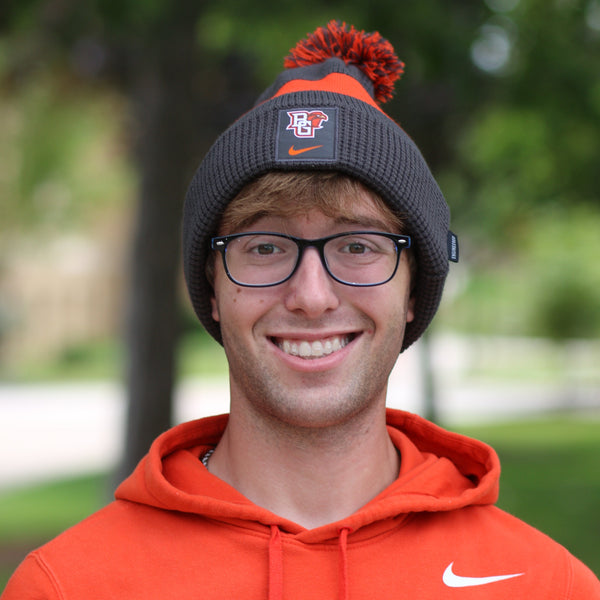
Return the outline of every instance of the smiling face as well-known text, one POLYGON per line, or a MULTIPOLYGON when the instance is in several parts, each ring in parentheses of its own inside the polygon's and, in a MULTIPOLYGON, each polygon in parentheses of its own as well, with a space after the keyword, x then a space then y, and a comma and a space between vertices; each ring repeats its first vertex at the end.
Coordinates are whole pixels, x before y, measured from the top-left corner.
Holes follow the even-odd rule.
MULTIPOLYGON (((382 286, 357 288, 337 283, 326 274, 316 248, 308 248, 297 270, 291 279, 277 286, 265 288, 240 287, 228 279, 219 259, 214 266, 213 318, 220 323, 223 341, 230 367, 231 411, 243 411, 256 417, 297 427, 326 427, 344 423, 364 410, 383 410, 388 377, 402 346, 404 327, 413 317, 410 295, 410 271, 407 253, 402 253, 397 273, 392 280, 382 286)), ((234 231, 273 231, 313 239, 357 229, 400 233, 398 220, 361 185, 353 185, 335 208, 313 207, 291 218, 287 209, 297 212, 298 205, 305 205, 297 193, 280 195, 275 213, 261 209, 254 219, 248 217, 234 231)), ((234 233, 231 229, 219 233, 234 233)))

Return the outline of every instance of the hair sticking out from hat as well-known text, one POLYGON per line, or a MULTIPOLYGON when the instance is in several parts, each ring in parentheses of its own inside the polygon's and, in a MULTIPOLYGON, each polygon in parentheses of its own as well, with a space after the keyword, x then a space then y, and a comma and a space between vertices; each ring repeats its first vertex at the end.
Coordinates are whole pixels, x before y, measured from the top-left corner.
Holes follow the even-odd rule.
POLYGON ((377 32, 371 33, 366 33, 338 21, 332 21, 325 27, 320 27, 313 33, 308 35, 305 40, 301 40, 284 60, 284 67, 288 69, 319 63, 333 57, 341 58, 345 63, 354 65, 367 75, 373 83, 375 100, 382 105, 392 98, 395 83, 400 77, 404 71, 404 63, 398 59, 391 44, 377 32))

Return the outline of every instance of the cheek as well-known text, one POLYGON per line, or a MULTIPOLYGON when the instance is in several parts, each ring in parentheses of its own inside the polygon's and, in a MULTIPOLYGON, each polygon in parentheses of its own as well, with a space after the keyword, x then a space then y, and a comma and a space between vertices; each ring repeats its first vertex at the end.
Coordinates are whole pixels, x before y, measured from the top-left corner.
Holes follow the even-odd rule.
POLYGON ((232 283, 225 273, 220 262, 216 266, 213 278, 213 294, 211 298, 211 316, 215 321, 220 323, 229 309, 229 305, 235 306, 237 303, 243 288, 232 283))
MULTIPOLYGON (((214 294, 211 298, 211 313, 212 317, 216 322, 220 322, 221 318, 219 308, 219 303, 214 294)), ((241 294, 242 289, 238 287, 233 290, 227 292, 229 295, 229 299, 234 306, 238 301, 238 295, 241 294)))
POLYGON ((211 316, 216 322, 220 323, 222 330, 225 325, 230 330, 235 329, 244 330, 252 327, 267 313, 272 310, 274 305, 278 304, 278 288, 246 288, 233 284, 225 277, 216 276, 214 293, 211 299, 211 316))

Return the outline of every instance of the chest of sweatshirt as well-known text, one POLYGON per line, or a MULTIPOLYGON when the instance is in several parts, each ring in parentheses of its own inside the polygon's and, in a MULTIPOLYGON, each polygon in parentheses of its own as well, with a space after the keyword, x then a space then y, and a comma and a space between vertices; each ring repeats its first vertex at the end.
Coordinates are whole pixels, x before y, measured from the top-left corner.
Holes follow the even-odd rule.
POLYGON ((210 598, 228 598, 305 600, 395 598, 445 599, 568 598, 573 559, 565 550, 535 530, 492 506, 471 507, 449 512, 400 515, 358 532, 340 531, 339 537, 314 543, 303 541, 297 533, 289 533, 272 526, 210 519, 201 516, 168 511, 119 500, 28 557, 29 567, 46 580, 48 589, 60 590, 60 595, 47 595, 48 599, 75 600, 83 597, 104 600, 139 598, 151 600, 210 598))

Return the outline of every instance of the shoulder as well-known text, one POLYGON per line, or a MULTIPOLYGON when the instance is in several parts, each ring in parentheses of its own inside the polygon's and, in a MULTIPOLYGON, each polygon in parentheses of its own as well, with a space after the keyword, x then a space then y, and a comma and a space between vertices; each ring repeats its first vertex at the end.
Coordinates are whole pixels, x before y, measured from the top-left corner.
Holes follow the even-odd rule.
POLYGON ((521 588, 522 597, 535 598, 561 598, 572 600, 600 600, 600 582, 592 571, 560 544, 539 530, 494 505, 467 507, 459 510, 423 517, 425 522, 431 519, 430 528, 439 528, 439 533, 445 537, 447 547, 440 551, 440 567, 454 565, 455 573, 463 574, 505 574, 518 575, 513 582, 515 589, 521 588))
POLYGON ((29 554, 11 577, 1 600, 55 600, 80 596, 81 590, 89 589, 90 582, 94 582, 97 598, 119 597, 112 594, 118 582, 131 578, 131 568, 143 556, 149 555, 148 547, 159 547, 179 528, 184 529, 186 516, 175 512, 162 510, 131 502, 116 500, 67 530, 29 554), (107 587, 106 594, 100 592, 107 587))

